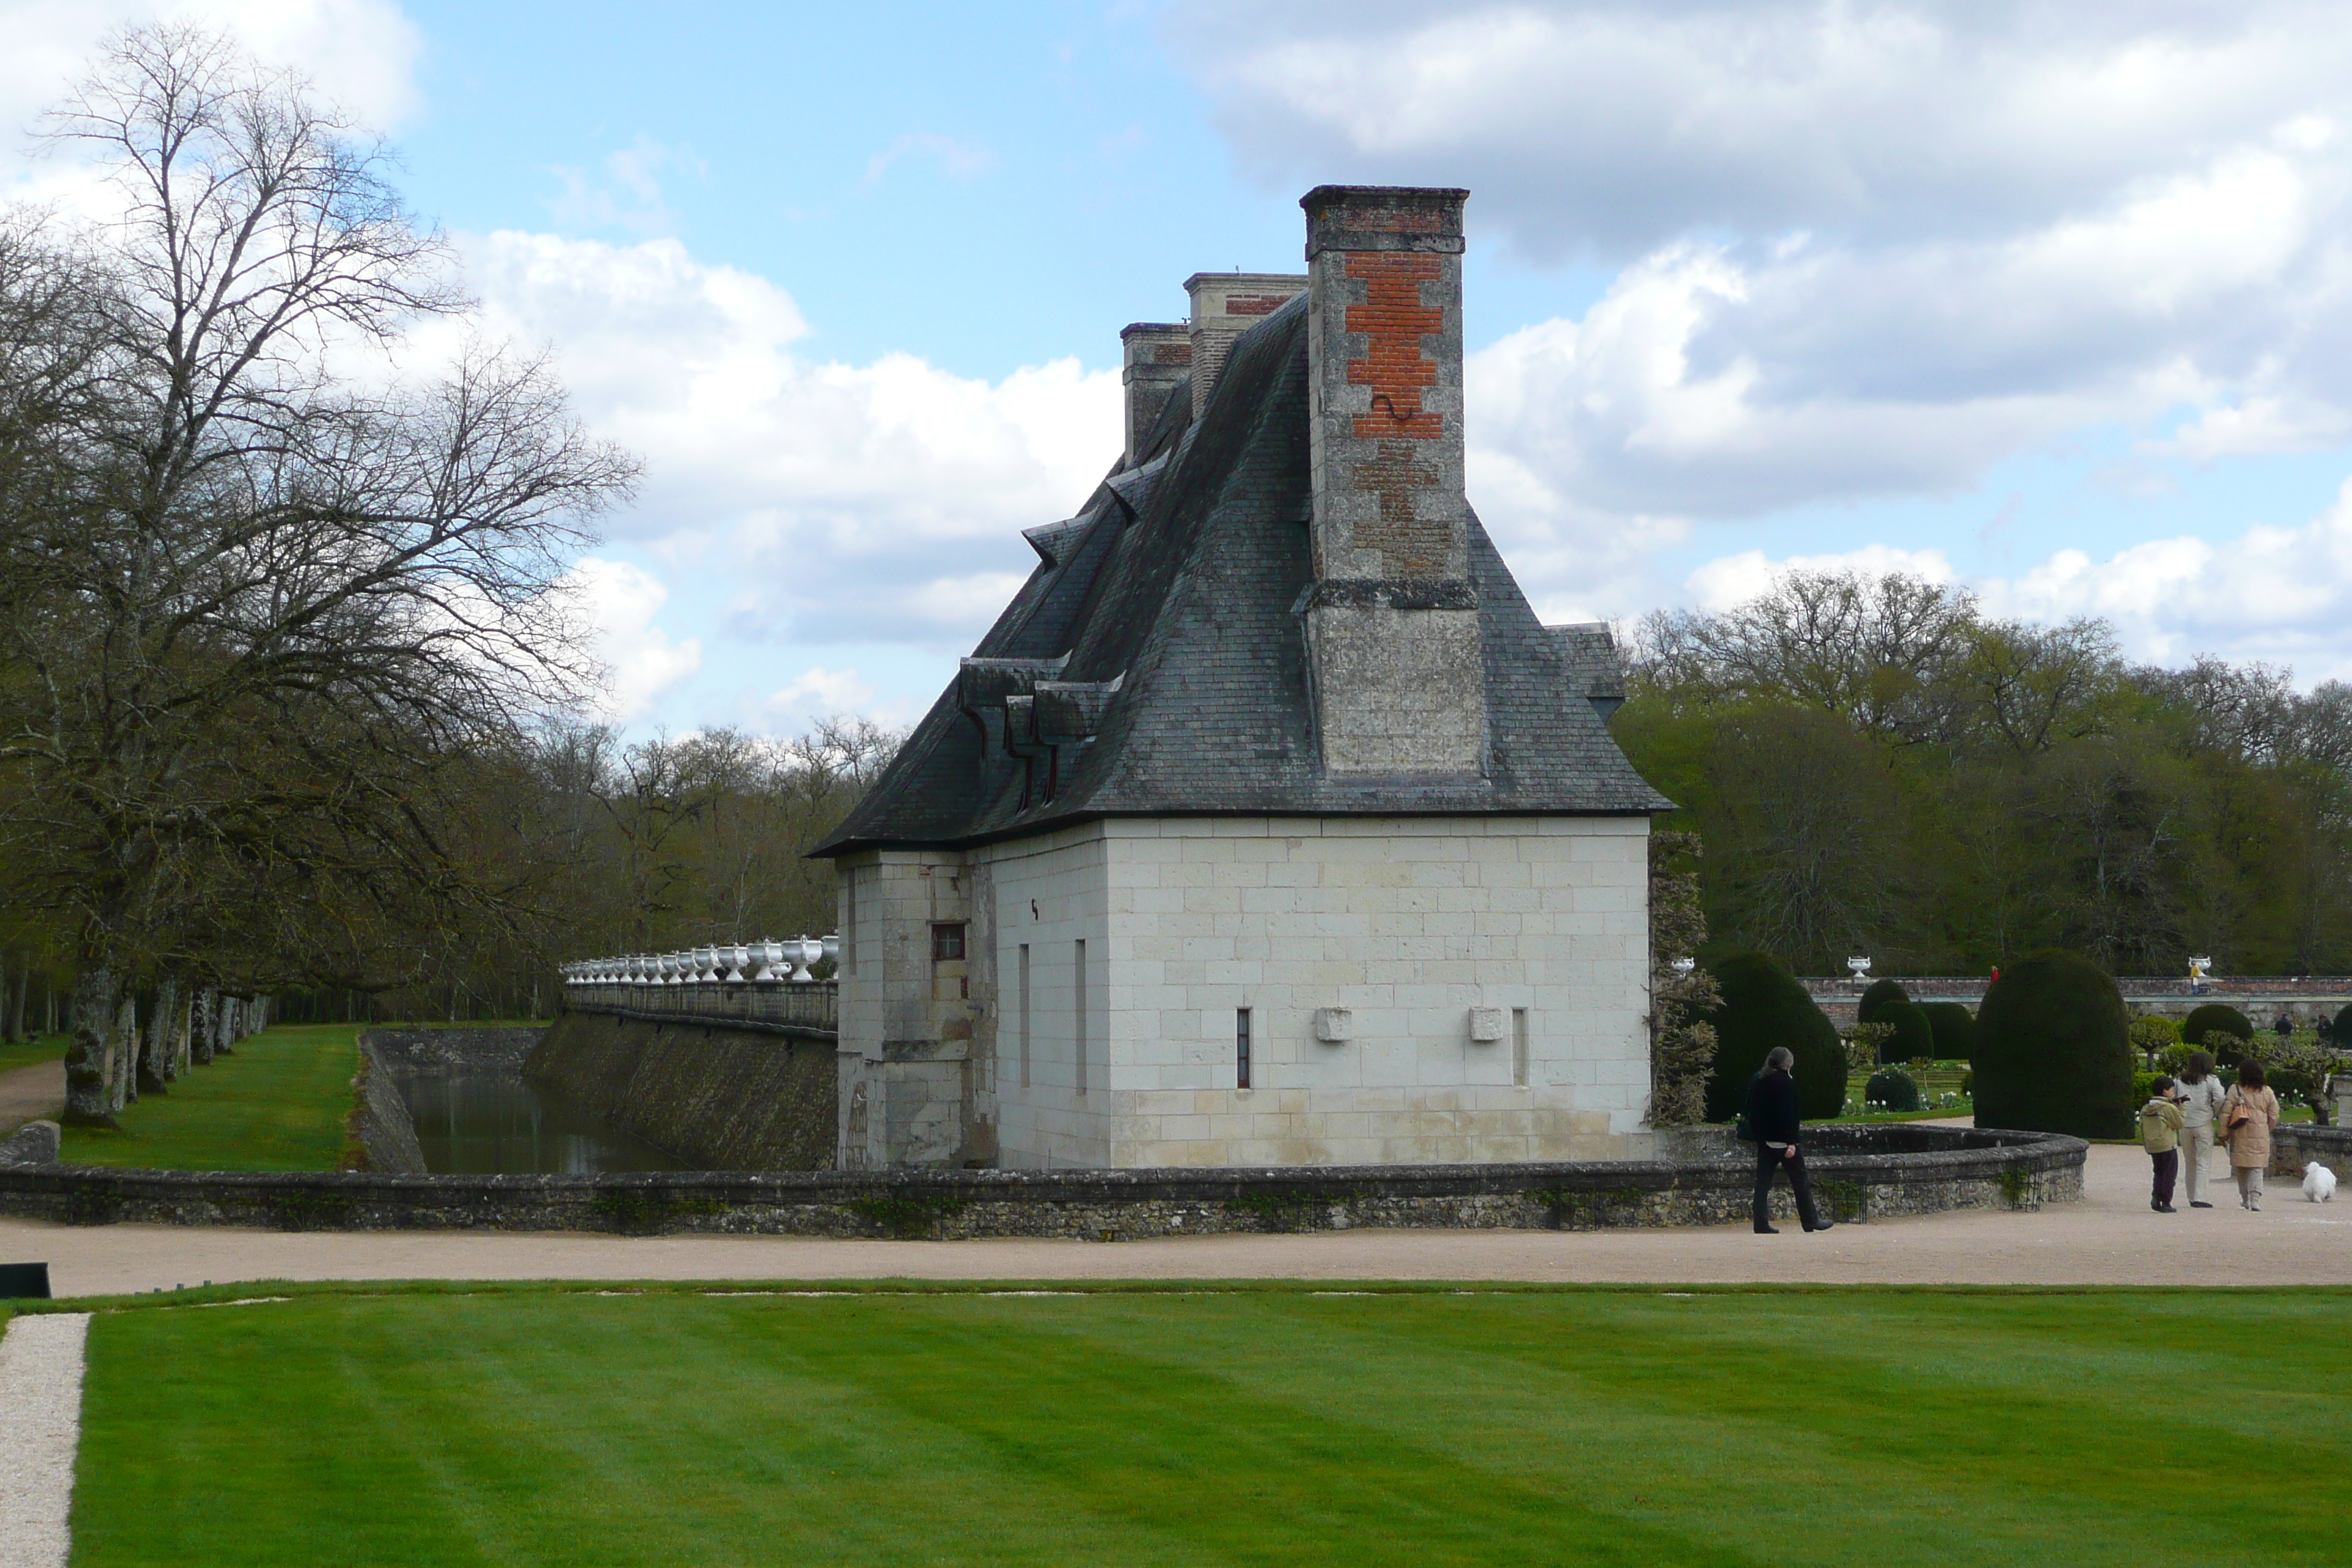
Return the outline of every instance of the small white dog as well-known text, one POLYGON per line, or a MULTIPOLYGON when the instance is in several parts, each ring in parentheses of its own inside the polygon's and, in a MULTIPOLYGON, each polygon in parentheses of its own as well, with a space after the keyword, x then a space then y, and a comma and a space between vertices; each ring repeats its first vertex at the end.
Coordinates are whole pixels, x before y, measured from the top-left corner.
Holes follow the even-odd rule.
POLYGON ((2308 1200, 2315 1203, 2331 1201, 2336 1186, 2336 1177, 2329 1168, 2314 1161, 2305 1164, 2303 1186, 2303 1192, 2308 1200))

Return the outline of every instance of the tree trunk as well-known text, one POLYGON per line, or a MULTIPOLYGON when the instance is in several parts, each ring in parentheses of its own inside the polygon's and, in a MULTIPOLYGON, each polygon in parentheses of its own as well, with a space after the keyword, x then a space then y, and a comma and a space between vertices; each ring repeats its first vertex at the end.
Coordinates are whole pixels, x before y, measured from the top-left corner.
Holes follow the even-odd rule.
POLYGON ((64 1120, 68 1126, 119 1127, 110 1111, 108 1052, 110 1026, 115 1010, 116 984, 111 970, 101 965, 93 965, 78 975, 74 994, 74 1037, 66 1058, 67 1099, 64 1120))
POLYGON ((179 1006, 180 981, 175 974, 167 973, 159 980, 149 1024, 141 1051, 136 1087, 141 1094, 168 1094, 168 1085, 177 1075, 176 1046, 173 1024, 179 1006))
POLYGON ((126 991, 118 1005, 110 1068, 110 1109, 118 1113, 136 1099, 136 1068, 142 1047, 137 993, 134 987, 126 991))
POLYGON ((234 1055, 233 1045, 237 1037, 239 1000, 235 996, 224 994, 218 999, 214 1030, 213 1053, 215 1058, 234 1055))
POLYGON ((213 1058, 215 1020, 220 1002, 219 993, 207 989, 198 993, 195 1000, 191 1032, 191 1058, 193 1066, 209 1066, 213 1058))
POLYGON ((8 1032, 11 1040, 23 1040, 26 1037, 26 1013, 30 983, 30 955, 28 952, 24 955, 10 1008, 8 1032))

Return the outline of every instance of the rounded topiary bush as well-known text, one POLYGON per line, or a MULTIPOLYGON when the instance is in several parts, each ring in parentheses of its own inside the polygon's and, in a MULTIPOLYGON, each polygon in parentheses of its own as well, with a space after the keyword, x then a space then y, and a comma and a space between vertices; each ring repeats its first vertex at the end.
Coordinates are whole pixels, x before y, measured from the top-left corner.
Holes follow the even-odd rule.
POLYGON ((1711 1121, 1729 1121, 1738 1113, 1749 1081, 1773 1047, 1786 1047, 1794 1052, 1801 1115, 1812 1119, 1833 1118, 1844 1110, 1847 1068, 1843 1047, 1833 1026, 1786 967, 1766 955, 1752 952, 1731 955, 1709 967, 1722 995, 1720 1004, 1705 1016, 1717 1032, 1717 1048, 1706 1094, 1706 1115, 1711 1121))
MULTIPOLYGON (((2229 1035, 2240 1041, 2251 1039, 2254 1034, 2254 1027, 2242 1013, 2225 1005, 2209 1002, 2195 1008, 2181 1024, 2180 1038, 2193 1047, 2206 1048, 2205 1037, 2208 1033, 2216 1031, 2229 1035)), ((2237 1051, 2231 1050, 2223 1065, 2236 1066, 2237 1051)))
POLYGON ((1895 1068, 1882 1068, 1868 1079, 1864 1095, 1865 1102, 1875 1108, 1900 1112, 1916 1111, 1922 1108, 1922 1096, 1918 1084, 1907 1074, 1895 1068))
POLYGON ((1890 1005, 1906 1004, 1910 1001, 1906 991, 1898 982, 1891 978, 1882 978, 1871 984, 1864 992, 1857 1005, 1857 1022, 1871 1023, 1885 1021, 1882 1011, 1890 1005))
POLYGON ((1907 1002, 1895 1002, 1881 1007, 1878 1021, 1890 1026, 1893 1032, 1880 1043, 1879 1060, 1882 1064, 1908 1062, 1935 1055, 1934 1033, 1927 1015, 1920 1005, 1907 1002))
POLYGON ((2352 1041, 2352 1004, 2347 1004, 2334 1018, 2330 1035, 2341 1045, 2347 1041, 2352 1041))
POLYGON ((2131 1097, 2134 1063, 2123 999, 2112 978, 2089 961, 2071 952, 2046 950, 2004 969, 1988 990, 1979 1011, 1974 1074, 1975 1121, 1979 1127, 2059 1132, 2084 1138, 2123 1138, 2131 1135, 2136 1105, 2131 1097))
POLYGON ((1933 1058, 1944 1061, 1968 1061, 1973 1058, 1976 1018, 1963 1003, 1945 1001, 1918 1005, 1930 1025, 1934 1041, 1933 1058))

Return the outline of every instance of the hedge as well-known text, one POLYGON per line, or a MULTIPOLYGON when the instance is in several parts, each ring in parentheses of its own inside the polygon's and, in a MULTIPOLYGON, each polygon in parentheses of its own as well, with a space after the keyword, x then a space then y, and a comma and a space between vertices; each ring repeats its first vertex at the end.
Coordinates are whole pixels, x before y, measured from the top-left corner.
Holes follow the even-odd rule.
POLYGON ((1795 1054, 1801 1115, 1809 1119, 1831 1119, 1842 1114, 1846 1098, 1847 1067, 1843 1045, 1833 1026, 1786 967, 1762 953, 1736 953, 1709 966, 1723 999, 1706 1017, 1717 1031, 1717 1048, 1706 1096, 1708 1120, 1729 1121, 1739 1112, 1749 1082, 1772 1047, 1786 1047, 1795 1054))
POLYGON ((1863 1023, 1883 1022, 1882 1010, 1891 1004, 1907 1004, 1910 1000, 1905 988, 1893 978, 1880 978, 1865 989, 1857 1005, 1857 1021, 1863 1023))
POLYGON ((1929 1022, 1934 1038, 1934 1058, 1940 1060, 1972 1061, 1975 1047, 1976 1018, 1965 1005, 1958 1002, 1942 1001, 1918 1005, 1929 1022))
POLYGON ((1936 1057, 1936 1040, 1929 1016, 1920 1005, 1906 1001, 1885 1004, 1879 1011, 1878 1021, 1890 1026, 1893 1032, 1879 1043, 1879 1062, 1898 1063, 1936 1057))
POLYGON ((2123 997, 2110 976, 2078 954, 2052 950, 2007 966, 1988 990, 1979 1012, 1974 1089, 1976 1124, 1980 1127, 2056 1132, 2088 1138, 2127 1138, 2133 1131, 2137 1102, 2132 1100, 2134 1060, 2123 997))

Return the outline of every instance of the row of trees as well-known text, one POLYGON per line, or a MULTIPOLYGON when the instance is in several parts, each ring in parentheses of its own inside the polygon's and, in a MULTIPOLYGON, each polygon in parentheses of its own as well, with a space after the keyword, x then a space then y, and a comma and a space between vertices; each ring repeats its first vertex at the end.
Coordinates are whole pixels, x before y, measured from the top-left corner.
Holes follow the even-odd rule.
POLYGON ((2049 946, 2080 951, 2114 973, 2176 973, 2194 952, 2239 973, 2352 968, 2352 689, 2333 681, 2299 695, 2281 669, 2205 659, 2179 671, 2131 665, 2103 620, 2042 627, 1989 616, 1969 593, 1900 575, 1798 573, 1750 603, 1723 613, 1656 612, 1632 637, 1629 697, 1612 727, 1633 763, 1683 808, 1669 823, 1696 832, 1708 848, 1704 911, 1714 952, 1751 949, 1780 955, 1801 973, 1840 973, 1849 952, 1870 953, 1883 970, 1979 973, 2010 956, 2049 946))

